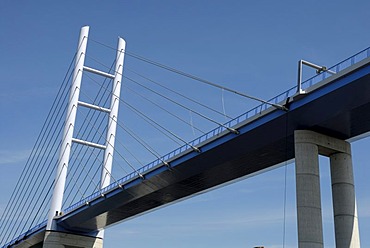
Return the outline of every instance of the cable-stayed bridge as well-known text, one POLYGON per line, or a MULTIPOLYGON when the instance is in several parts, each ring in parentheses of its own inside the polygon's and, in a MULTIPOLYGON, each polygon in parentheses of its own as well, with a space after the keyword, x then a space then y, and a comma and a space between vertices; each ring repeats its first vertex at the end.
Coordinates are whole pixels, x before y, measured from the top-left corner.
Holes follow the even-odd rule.
MULTIPOLYGON (((316 144, 319 153, 331 157, 339 153, 349 153, 344 142, 364 137, 370 130, 369 90, 370 49, 366 49, 330 68, 318 66, 318 74, 268 101, 264 101, 177 70, 127 51, 123 52, 89 38, 92 43, 114 50, 118 55, 112 66, 102 62, 86 53, 86 61, 103 70, 99 71, 82 64, 82 69, 72 69, 72 65, 78 66, 82 55, 76 54, 29 159, 1 219, 1 246, 6 247, 41 247, 47 231, 100 238, 104 237, 101 230, 113 224, 243 177, 254 175, 297 157, 300 143, 316 144), (123 74, 118 71, 117 62, 122 54, 153 67, 170 72, 168 78, 172 81, 181 76, 221 91, 221 109, 211 108, 212 103, 204 102, 175 90, 145 74, 125 65, 123 74), (240 115, 234 117, 226 112, 224 102, 226 93, 235 94, 238 102, 245 98, 260 101, 259 105, 246 112, 237 107, 240 115), (78 106, 77 117, 73 125, 74 129, 68 167, 62 163, 61 170, 57 169, 65 152, 60 152, 68 133, 68 117, 78 106), (67 167, 61 207, 57 212, 51 210, 50 203, 63 170, 67 167), (120 113, 120 118, 135 120, 146 127, 139 130, 114 117, 109 117, 114 101, 119 102, 127 112, 120 113), (81 92, 77 104, 69 107, 71 96, 70 85, 75 82, 78 74, 82 77, 82 70, 84 79, 90 82, 74 88, 81 92), (151 144, 172 141, 177 148, 163 156, 165 151, 159 150, 151 144), (104 153, 108 146, 114 148, 113 170, 106 169, 107 160, 104 153), (123 135, 116 134, 115 146, 107 136, 112 120, 123 135), (117 75, 122 77, 124 94, 115 93, 115 80, 117 75), (160 136, 154 142, 141 138, 146 131, 160 136), (143 102, 155 106, 156 111, 149 113, 144 112, 143 102), (184 137, 179 130, 189 129, 197 138, 184 137), (131 149, 133 142, 142 146, 139 153, 131 149), (307 130, 306 134, 294 132, 298 130, 307 130), (104 185, 105 176, 109 179, 109 184, 104 185), (181 110, 187 114, 188 118, 181 116, 181 110), (48 215, 53 218, 48 227, 48 215)), ((79 48, 88 40, 86 35, 80 39, 79 48)), ((320 239, 319 234, 312 235, 315 243, 320 239)), ((309 185, 313 185, 312 179, 304 179, 309 185)), ((305 213, 297 202, 298 211, 305 213)), ((305 234, 299 234, 304 240, 305 234)), ((152 67, 146 70, 152 72, 152 67)))

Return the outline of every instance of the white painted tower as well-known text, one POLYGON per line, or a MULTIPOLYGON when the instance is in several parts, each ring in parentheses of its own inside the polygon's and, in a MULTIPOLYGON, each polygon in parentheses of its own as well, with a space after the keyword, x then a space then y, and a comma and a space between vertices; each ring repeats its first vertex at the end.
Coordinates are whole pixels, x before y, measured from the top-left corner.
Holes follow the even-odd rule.
POLYGON ((78 235, 59 230, 56 219, 63 214, 62 204, 72 143, 76 143, 84 145, 90 146, 104 150, 104 160, 102 165, 101 182, 101 188, 107 187, 110 183, 113 160, 114 148, 116 133, 117 121, 120 98, 121 84, 126 43, 122 38, 118 38, 118 43, 114 75, 91 68, 84 65, 89 31, 89 27, 86 26, 81 29, 77 51, 75 64, 65 124, 58 163, 55 178, 55 184, 53 192, 44 241, 43 247, 51 248, 72 247, 86 247, 97 248, 103 246, 103 230, 96 234, 78 235), (109 114, 107 126, 108 125, 105 144, 98 144, 88 141, 73 138, 73 134, 77 112, 77 108, 82 106, 109 114), (111 102, 110 110, 105 108, 78 100, 84 71, 113 79, 111 102))

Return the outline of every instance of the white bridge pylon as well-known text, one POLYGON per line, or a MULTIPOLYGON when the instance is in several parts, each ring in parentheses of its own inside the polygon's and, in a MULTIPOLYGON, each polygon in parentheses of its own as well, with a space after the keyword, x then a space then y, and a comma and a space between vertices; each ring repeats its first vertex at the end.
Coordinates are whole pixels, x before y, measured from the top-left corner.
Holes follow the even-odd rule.
POLYGON ((119 99, 121 88, 121 84, 126 42, 119 36, 115 66, 114 75, 91 68, 84 65, 88 38, 89 30, 89 26, 85 26, 81 29, 75 61, 75 65, 66 116, 65 125, 60 148, 59 157, 55 178, 55 184, 51 202, 46 230, 55 231, 58 229, 55 221, 55 217, 62 215, 62 205, 68 167, 72 143, 77 143, 105 150, 102 168, 100 188, 104 188, 110 184, 115 140, 117 124, 117 120, 119 105, 119 99), (108 114, 107 130, 105 144, 98 144, 88 141, 77 139, 73 137, 73 133, 75 124, 78 106, 81 106, 104 112, 108 114), (84 70, 85 71, 109 78, 113 79, 113 86, 111 100, 110 109, 105 108, 88 103, 79 101, 79 95, 81 87, 82 78, 84 70))

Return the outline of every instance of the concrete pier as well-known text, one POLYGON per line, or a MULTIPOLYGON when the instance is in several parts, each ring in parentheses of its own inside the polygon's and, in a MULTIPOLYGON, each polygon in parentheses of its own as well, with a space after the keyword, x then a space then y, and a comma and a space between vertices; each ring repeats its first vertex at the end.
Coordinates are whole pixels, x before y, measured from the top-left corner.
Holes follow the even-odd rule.
POLYGON ((323 240, 320 185, 318 155, 322 155, 330 157, 330 164, 332 187, 334 217, 336 248, 360 248, 360 242, 354 185, 352 161, 351 156, 351 148, 348 142, 307 130, 297 130, 295 133, 295 151, 296 173, 296 180, 298 236, 298 244, 299 248, 311 247, 316 248, 323 247, 323 240))
POLYGON ((78 235, 74 234, 67 233, 54 231, 46 231, 43 246, 43 248, 103 248, 103 239, 94 237, 78 235))
POLYGON ((323 248, 323 238, 322 217, 321 206, 320 183, 319 171, 318 152, 318 146, 309 142, 303 140, 301 141, 296 141, 295 146, 296 170, 296 181, 297 203, 298 242, 300 248, 323 248))
POLYGON ((338 153, 330 156, 331 177, 332 183, 333 208, 334 214, 336 248, 356 248, 360 247, 360 242, 358 224, 357 210, 355 196, 355 192, 352 163, 351 154, 343 153, 338 153))

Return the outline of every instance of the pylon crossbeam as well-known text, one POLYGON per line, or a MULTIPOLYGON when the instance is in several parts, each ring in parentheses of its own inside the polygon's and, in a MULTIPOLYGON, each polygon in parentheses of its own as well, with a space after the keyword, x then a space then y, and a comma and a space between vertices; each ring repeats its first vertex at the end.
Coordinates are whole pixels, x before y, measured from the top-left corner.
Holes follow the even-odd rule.
POLYGON ((111 110, 106 108, 95 105, 80 101, 78 101, 78 105, 81 106, 96 110, 108 113, 112 112, 111 111, 111 110))
POLYGON ((105 150, 106 148, 106 146, 104 145, 99 144, 92 142, 82 140, 74 138, 72 138, 72 140, 75 144, 76 143, 92 147, 101 149, 105 150))
POLYGON ((105 72, 103 72, 99 70, 95 69, 85 66, 83 67, 84 71, 90 72, 101 76, 102 76, 112 79, 116 78, 114 77, 116 76, 105 72))

